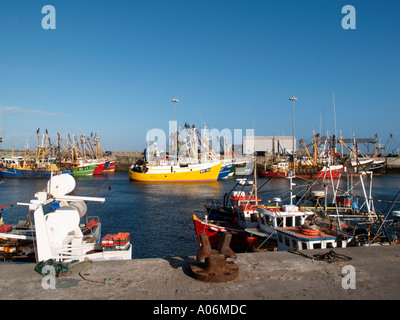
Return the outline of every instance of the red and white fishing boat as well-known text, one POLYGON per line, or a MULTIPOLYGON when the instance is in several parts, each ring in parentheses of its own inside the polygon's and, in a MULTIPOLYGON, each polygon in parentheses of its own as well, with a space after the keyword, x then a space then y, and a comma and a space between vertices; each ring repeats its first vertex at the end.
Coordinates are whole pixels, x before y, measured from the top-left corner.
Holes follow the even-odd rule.
POLYGON ((97 175, 102 174, 104 168, 106 163, 104 160, 103 162, 99 162, 93 172, 94 175, 97 175))
MULTIPOLYGON (((324 178, 328 179, 332 178, 337 179, 343 171, 343 165, 336 165, 324 166, 320 168, 311 166, 306 166, 296 165, 296 177, 301 178, 313 179, 318 178, 324 178)), ((284 161, 267 167, 263 170, 258 170, 258 176, 268 178, 272 177, 281 178, 288 178, 290 173, 293 171, 289 166, 288 162, 284 161)))
MULTIPOLYGON (((248 235, 245 230, 247 228, 255 228, 258 223, 258 217, 257 204, 262 199, 256 196, 255 187, 248 194, 243 191, 233 191, 229 199, 231 201, 231 205, 226 212, 231 212, 231 218, 227 218, 227 215, 223 216, 219 219, 215 217, 215 220, 208 220, 208 214, 206 214, 205 219, 201 221, 194 213, 192 218, 197 236, 200 244, 200 234, 203 233, 207 234, 211 247, 218 247, 221 238, 222 232, 228 232, 232 234, 232 239, 230 245, 231 248, 236 251, 243 251, 247 249, 249 245, 248 240, 247 242, 248 235)), ((244 185, 245 179, 241 179, 244 185)))
POLYGON ((116 168, 118 164, 118 161, 114 160, 110 160, 106 165, 103 170, 103 173, 111 173, 115 172, 116 168))

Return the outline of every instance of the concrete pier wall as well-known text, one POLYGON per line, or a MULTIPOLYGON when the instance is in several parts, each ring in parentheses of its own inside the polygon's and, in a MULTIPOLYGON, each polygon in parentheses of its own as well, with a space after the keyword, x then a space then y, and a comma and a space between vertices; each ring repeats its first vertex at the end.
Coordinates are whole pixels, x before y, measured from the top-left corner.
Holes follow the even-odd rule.
POLYGON ((330 263, 314 258, 329 250, 311 250, 301 251, 307 256, 286 252, 266 252, 238 254, 235 262, 239 269, 239 277, 232 282, 220 283, 205 283, 194 279, 190 272, 190 265, 196 262, 195 257, 175 257, 92 262, 88 261, 80 263, 70 269, 69 274, 55 279, 55 289, 43 288, 43 282, 48 280, 34 270, 36 264, 20 264, 0 263, 0 300, 44 299, 59 300, 69 299, 76 300, 100 299, 123 300, 127 299, 208 300, 224 300, 234 304, 236 300, 287 300, 291 299, 316 300, 324 299, 345 300, 370 299, 393 300, 400 300, 400 277, 399 273, 400 257, 400 245, 391 246, 369 247, 335 248, 333 252, 349 259, 330 263))

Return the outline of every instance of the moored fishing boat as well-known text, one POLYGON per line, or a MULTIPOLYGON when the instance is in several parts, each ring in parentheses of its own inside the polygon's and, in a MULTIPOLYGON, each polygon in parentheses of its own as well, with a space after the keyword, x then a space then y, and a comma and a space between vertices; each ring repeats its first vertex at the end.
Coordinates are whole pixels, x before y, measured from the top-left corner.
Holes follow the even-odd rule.
POLYGON ((129 172, 129 180, 153 182, 189 182, 212 181, 216 181, 220 171, 222 162, 203 163, 195 164, 171 164, 167 162, 162 162, 158 165, 146 164, 135 164, 130 167, 129 172))
MULTIPOLYGON (((222 206, 205 205, 206 212, 205 219, 199 219, 195 214, 191 215, 199 242, 201 233, 205 233, 209 238, 210 245, 213 247, 218 247, 221 238, 222 232, 228 232, 232 234, 232 239, 230 245, 233 250, 238 251, 243 251, 249 249, 249 244, 247 241, 248 236, 245 229, 248 228, 256 227, 258 218, 257 204, 261 199, 256 196, 254 187, 250 192, 244 192, 242 187, 241 190, 234 190, 225 196, 224 203, 222 206)), ((247 181, 241 178, 237 185, 245 186, 247 181)), ((252 185, 251 182, 246 185, 252 185)))
POLYGON ((99 162, 98 162, 93 172, 94 175, 97 175, 102 174, 103 171, 106 163, 105 161, 101 161, 99 162))
POLYGON ((86 163, 81 161, 79 161, 75 164, 72 164, 71 168, 72 170, 73 176, 89 176, 93 175, 93 173, 97 166, 97 164, 86 163))
POLYGON ((114 160, 107 161, 108 164, 104 167, 103 173, 111 173, 115 172, 116 168, 118 164, 118 161, 114 160))
POLYGON ((49 178, 53 175, 64 173, 67 174, 72 174, 71 170, 67 169, 62 169, 59 165, 52 163, 48 162, 42 163, 38 163, 33 160, 25 160, 22 158, 17 158, 14 157, 10 158, 4 158, 0 159, 0 177, 7 178, 49 178))
POLYGON ((195 182, 216 181, 221 171, 222 162, 211 149, 206 135, 201 139, 196 128, 185 124, 185 130, 179 134, 178 130, 171 138, 170 151, 161 150, 156 142, 148 140, 143 159, 136 161, 129 169, 129 180, 148 182, 195 182), (202 152, 199 155, 199 147, 202 152))
POLYGON ((238 176, 242 176, 251 175, 253 172, 255 165, 253 160, 238 160, 234 162, 235 172, 234 174, 238 176))
POLYGON ((131 259, 132 251, 128 233, 120 233, 101 237, 101 224, 99 218, 95 216, 91 217, 87 215, 86 201, 105 202, 104 198, 72 196, 68 194, 75 189, 75 181, 72 176, 63 174, 50 178, 46 190, 35 194, 36 199, 31 200, 30 203, 17 203, 29 207, 28 219, 32 210, 33 214, 33 224, 28 220, 20 223, 16 226, 4 225, 0 230, 0 254, 5 260, 18 261, 24 260, 40 262, 51 260, 62 262, 81 261, 87 259, 94 260, 131 259), (44 206, 51 204, 48 214, 44 214, 44 206))
MULTIPOLYGON (((326 165, 317 166, 307 165, 301 165, 297 164, 296 167, 296 177, 303 178, 311 179, 318 178, 324 178, 328 179, 333 178, 335 179, 339 177, 343 170, 343 165, 340 164, 336 165, 326 165)), ((292 165, 291 167, 288 161, 281 161, 274 164, 265 166, 263 170, 258 170, 257 172, 259 177, 263 177, 267 178, 271 177, 282 178, 287 178, 293 171, 292 165)))
POLYGON ((203 233, 207 234, 210 244, 214 248, 218 248, 221 238, 223 232, 228 232, 232 234, 232 238, 230 246, 235 252, 245 251, 248 247, 247 239, 247 235, 244 229, 235 222, 223 221, 225 222, 203 219, 205 220, 201 220, 193 213, 192 219, 197 237, 200 245, 201 243, 200 238, 200 234, 203 233))
POLYGON ((232 168, 234 164, 232 162, 228 163, 223 162, 220 172, 218 176, 218 179, 224 179, 228 178, 232 168))

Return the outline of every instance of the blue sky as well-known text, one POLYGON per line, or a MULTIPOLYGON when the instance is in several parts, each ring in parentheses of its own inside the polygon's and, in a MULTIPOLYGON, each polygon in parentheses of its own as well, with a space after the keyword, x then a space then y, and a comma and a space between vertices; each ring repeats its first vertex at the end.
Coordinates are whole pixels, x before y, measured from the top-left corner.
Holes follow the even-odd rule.
POLYGON ((217 130, 254 128, 257 136, 292 135, 292 105, 288 98, 294 95, 299 99, 295 104, 295 137, 309 140, 312 136, 312 130, 335 133, 332 92, 335 96, 337 131, 341 129, 345 137, 372 137, 377 133, 383 144, 388 140, 389 133, 393 133, 392 148, 400 144, 399 108, 400 40, 400 2, 396 0, 302 0, 271 1, 267 0, 149 0, 143 1, 129 0, 67 0, 0 0, 0 105, 3 109, 4 148, 23 148, 25 140, 30 139, 31 148, 35 145, 36 129, 47 130, 55 140, 58 131, 65 138, 68 133, 79 135, 98 131, 103 147, 108 150, 140 150, 144 148, 147 130, 160 128, 168 132, 168 121, 173 119, 173 105, 170 98, 177 98, 176 115, 179 124, 189 123, 201 127, 203 123, 217 130), (56 30, 42 29, 42 6, 53 5, 56 10, 56 30), (342 8, 352 4, 356 10, 356 30, 342 29, 342 8))

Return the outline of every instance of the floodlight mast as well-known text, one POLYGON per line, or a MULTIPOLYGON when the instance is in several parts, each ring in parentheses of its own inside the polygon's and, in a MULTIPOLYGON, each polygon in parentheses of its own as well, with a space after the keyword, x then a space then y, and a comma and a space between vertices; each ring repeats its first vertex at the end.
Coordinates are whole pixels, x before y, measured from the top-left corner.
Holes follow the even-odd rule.
POLYGON ((292 145, 293 163, 293 176, 295 176, 295 141, 294 143, 295 137, 295 132, 294 115, 294 101, 296 101, 299 99, 293 96, 288 100, 292 101, 292 136, 292 145))

